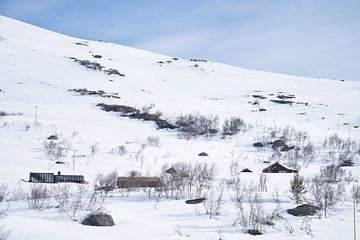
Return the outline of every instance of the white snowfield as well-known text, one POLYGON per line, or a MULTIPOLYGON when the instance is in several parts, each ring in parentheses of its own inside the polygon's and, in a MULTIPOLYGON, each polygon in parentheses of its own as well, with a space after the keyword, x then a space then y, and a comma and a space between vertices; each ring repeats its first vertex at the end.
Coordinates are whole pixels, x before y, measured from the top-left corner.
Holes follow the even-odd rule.
MULTIPOLYGON (((116 169, 122 177, 132 170, 140 171, 144 176, 158 176, 163 165, 179 162, 194 163, 198 162, 215 163, 217 168, 214 186, 231 177, 229 167, 231 162, 238 161, 241 168, 250 168, 254 173, 240 174, 241 182, 258 184, 262 169, 268 166, 273 152, 270 146, 258 149, 251 145, 263 136, 269 135, 269 128, 276 129, 292 127, 299 131, 307 132, 316 148, 320 149, 324 138, 336 133, 341 137, 360 140, 360 81, 309 78, 249 70, 208 61, 179 59, 102 41, 88 41, 59 34, 2 16, 0 16, 0 113, 6 116, 0 116, 0 184, 5 183, 12 189, 29 189, 33 183, 27 183, 30 172, 44 172, 83 175, 90 187, 99 172, 105 173, 116 169), (163 119, 173 123, 178 115, 196 113, 208 116, 212 114, 219 116, 219 130, 225 120, 236 116, 253 126, 249 131, 223 138, 220 132, 211 138, 198 137, 188 140, 179 138, 177 129, 157 129, 155 122, 121 117, 118 113, 102 111, 98 103, 126 105, 140 109, 148 107, 151 114, 161 110, 163 119), (69 150, 65 156, 53 160, 47 155, 43 144, 50 135, 58 135, 59 140, 69 144, 69 150), (100 90, 117 97, 84 96, 67 90, 84 88, 95 91, 100 90), (88 70, 70 58, 99 63, 105 68, 101 71, 88 70), (126 76, 107 75, 104 70, 115 69, 126 76), (285 96, 293 104, 280 104, 270 100, 283 101, 277 96, 285 96), (160 143, 156 147, 149 144, 148 137, 158 138, 160 143), (128 151, 124 154, 115 153, 119 146, 124 146, 128 151), (98 146, 98 152, 92 156, 90 145, 98 146), (209 153, 208 157, 198 157, 199 152, 209 153), (55 164, 59 161, 65 164, 55 164)), ((10 230, 9 240, 88 239, 275 239, 353 239, 353 222, 352 201, 348 189, 353 182, 349 183, 343 199, 333 206, 326 218, 315 215, 308 218, 291 216, 285 210, 297 206, 290 198, 289 183, 294 174, 267 174, 267 191, 261 193, 264 201, 264 213, 269 214, 278 206, 283 219, 275 221, 275 225, 262 227, 264 235, 254 236, 245 233, 241 227, 235 224, 239 212, 232 201, 233 193, 225 188, 221 215, 211 218, 207 215, 203 204, 189 205, 180 200, 162 198, 158 201, 146 198, 142 190, 123 196, 115 191, 105 202, 106 212, 112 215, 116 225, 109 227, 93 227, 82 225, 81 220, 88 212, 83 212, 75 222, 57 210, 55 201, 50 199, 47 208, 41 211, 28 210, 27 199, 0 201, 0 209, 6 212, 0 223, 6 230, 10 230), (279 204, 272 201, 275 189, 279 192, 279 204), (311 234, 305 227, 311 228, 311 234)), ((314 161, 306 165, 299 163, 300 175, 309 178, 319 173, 320 168, 328 164, 317 155, 314 161)), ((346 169, 357 179, 360 167, 356 161, 354 166, 346 169)))

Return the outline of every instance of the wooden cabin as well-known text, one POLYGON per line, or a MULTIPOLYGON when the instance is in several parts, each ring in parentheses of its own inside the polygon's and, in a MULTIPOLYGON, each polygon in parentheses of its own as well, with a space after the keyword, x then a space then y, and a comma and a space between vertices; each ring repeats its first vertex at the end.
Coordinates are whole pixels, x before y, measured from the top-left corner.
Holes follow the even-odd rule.
POLYGON ((279 163, 280 162, 276 162, 263 169, 263 173, 297 173, 298 171, 298 170, 288 167, 279 163))
POLYGON ((117 187, 120 188, 129 188, 148 187, 153 187, 153 188, 162 186, 161 181, 159 177, 118 177, 117 180, 117 187))
POLYGON ((56 175, 52 173, 36 173, 30 172, 29 182, 38 183, 52 183, 67 182, 80 183, 84 183, 84 177, 81 175, 61 175, 61 173, 59 171, 57 175, 56 175))

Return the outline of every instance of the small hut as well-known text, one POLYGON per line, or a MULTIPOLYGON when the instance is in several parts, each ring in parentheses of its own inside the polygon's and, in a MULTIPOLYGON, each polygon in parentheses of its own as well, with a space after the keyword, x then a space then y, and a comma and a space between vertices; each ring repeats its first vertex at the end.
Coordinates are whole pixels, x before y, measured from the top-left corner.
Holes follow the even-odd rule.
POLYGON ((246 168, 241 171, 241 172, 246 173, 252 173, 252 171, 250 169, 246 168))
POLYGON ((153 188, 162 186, 161 181, 159 177, 118 177, 117 180, 117 184, 118 188, 130 188, 147 187, 151 187, 153 188))
POLYGON ((263 169, 263 173, 297 173, 298 171, 298 170, 288 167, 279 163, 280 162, 276 162, 263 169))

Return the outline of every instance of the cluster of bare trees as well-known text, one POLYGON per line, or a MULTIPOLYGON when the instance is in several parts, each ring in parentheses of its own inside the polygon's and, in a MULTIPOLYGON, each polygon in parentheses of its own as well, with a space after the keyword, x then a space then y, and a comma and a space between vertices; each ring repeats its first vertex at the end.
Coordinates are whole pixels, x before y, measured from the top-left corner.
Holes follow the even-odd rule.
POLYGON ((181 138, 188 139, 202 135, 209 138, 216 134, 218 130, 219 119, 217 115, 212 115, 206 116, 198 114, 188 114, 186 115, 181 115, 177 117, 176 121, 176 125, 179 126, 179 130, 178 137, 181 138))
POLYGON ((324 139, 323 144, 322 144, 324 149, 322 157, 324 161, 334 164, 342 166, 351 166, 360 159, 360 144, 353 140, 349 139, 344 139, 340 137, 336 134, 334 134, 324 139))
POLYGON ((204 194, 206 190, 211 188, 214 177, 216 173, 216 168, 215 164, 201 163, 189 163, 179 162, 172 165, 166 164, 162 167, 161 174, 161 181, 163 185, 162 190, 164 191, 165 197, 170 198, 180 199, 190 197, 198 197, 204 194))
POLYGON ((63 140, 55 141, 51 140, 49 141, 47 140, 43 142, 44 150, 45 148, 45 153, 47 157, 53 160, 56 160, 65 157, 67 154, 71 149, 71 144, 68 140, 64 139, 63 140))
POLYGON ((247 185, 241 183, 238 178, 234 186, 235 193, 233 198, 237 211, 238 216, 233 225, 240 225, 244 231, 254 235, 262 234, 263 229, 263 225, 265 221, 265 216, 263 206, 263 201, 261 193, 258 190, 257 186, 251 184, 247 185))
POLYGON ((224 137, 228 135, 232 135, 236 134, 240 132, 245 132, 251 129, 252 126, 251 125, 246 123, 244 120, 239 117, 231 117, 230 119, 226 119, 223 124, 222 129, 222 134, 224 137))
MULTIPOLYGON (((210 138, 217 134, 219 131, 219 117, 216 115, 201 115, 197 113, 193 114, 181 115, 176 118, 175 125, 179 126, 179 130, 178 134, 179 138, 190 139, 199 136, 204 136, 210 138)), ((252 126, 249 124, 245 123, 245 121, 239 117, 232 117, 229 119, 225 119, 222 128, 222 133, 223 137, 236 134, 240 132, 244 132, 250 130, 252 126)))
MULTIPOLYGON (((1 203, 6 200, 6 199, 9 195, 10 194, 9 190, 8 185, 7 185, 3 183, 3 184, 0 185, 0 205, 1 207, 1 203)), ((9 231, 6 231, 0 224, 0 240, 5 240, 7 239, 9 235, 9 231)), ((3 216, 3 212, 0 208, 0 220, 3 216)))

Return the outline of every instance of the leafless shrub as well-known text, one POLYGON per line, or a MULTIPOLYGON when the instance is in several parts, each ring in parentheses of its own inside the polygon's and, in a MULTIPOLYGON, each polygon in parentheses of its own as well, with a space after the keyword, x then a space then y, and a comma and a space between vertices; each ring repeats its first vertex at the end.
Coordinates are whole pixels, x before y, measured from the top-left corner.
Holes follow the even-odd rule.
POLYGON ((139 171, 135 170, 131 170, 127 175, 130 177, 138 177, 142 176, 142 173, 139 171))
POLYGON ((39 184, 35 183, 37 184, 32 184, 29 191, 28 197, 27 197, 29 209, 35 210, 38 211, 42 211, 45 207, 45 201, 49 198, 51 197, 51 191, 49 188, 42 184, 39 184))
POLYGON ((351 189, 351 193, 352 197, 356 202, 356 203, 360 203, 360 185, 353 185, 351 189))
POLYGON ((123 145, 119 146, 116 146, 118 147, 111 149, 111 150, 110 152, 115 154, 124 155, 127 153, 127 150, 125 146, 123 145))
POLYGON ((4 183, 3 182, 0 186, 0 202, 1 202, 5 201, 8 196, 9 196, 10 192, 8 185, 4 183))
POLYGON ((206 210, 206 214, 209 215, 210 218, 214 218, 219 215, 220 215, 221 211, 224 201, 223 202, 223 197, 225 186, 224 182, 223 184, 222 182, 218 187, 218 188, 214 190, 210 190, 210 191, 206 197, 206 201, 204 202, 204 206, 206 210))
POLYGON ((55 192, 54 197, 58 204, 58 207, 59 211, 65 214, 71 219, 75 221, 78 217, 78 213, 82 210, 84 210, 87 205, 85 200, 86 200, 87 195, 88 191, 85 185, 77 185, 77 189, 73 190, 71 189, 71 185, 69 184, 59 184, 55 192))
POLYGON ((107 192, 115 189, 117 184, 117 180, 118 174, 117 170, 114 170, 108 173, 99 173, 96 178, 95 183, 95 189, 99 190, 103 190, 107 192))
POLYGON ((272 193, 272 197, 274 202, 276 203, 280 203, 280 201, 279 188, 275 187, 273 192, 272 193))
MULTIPOLYGON (((332 207, 336 204, 338 199, 336 197, 335 185, 332 183, 328 181, 324 181, 324 179, 319 176, 316 176, 311 180, 310 185, 310 194, 311 192, 313 202, 323 211, 325 218, 328 216, 328 213, 331 208, 332 207)), ((319 217, 321 217, 320 212, 319 213, 319 217)))
POLYGON ((172 166, 177 172, 169 173, 165 172, 171 167, 168 163, 162 167, 161 174, 160 178, 163 185, 163 189, 164 193, 167 198, 172 198, 179 199, 187 197, 198 197, 202 195, 205 190, 210 188, 216 172, 216 168, 215 164, 201 163, 192 164, 190 163, 178 162, 172 166))
POLYGON ((89 211, 91 212, 89 213, 95 213, 104 212, 104 206, 107 195, 108 194, 107 191, 98 191, 94 190, 87 205, 86 210, 89 211))
POLYGON ((265 221, 264 213, 263 208, 263 201, 260 193, 255 190, 257 189, 252 183, 248 186, 239 183, 236 186, 235 191, 235 195, 233 199, 236 207, 238 211, 238 217, 233 224, 238 224, 242 227, 244 231, 248 232, 249 230, 252 232, 262 232, 262 226, 265 221))
POLYGON ((8 196, 8 199, 11 201, 26 200, 28 198, 28 194, 26 193, 22 187, 21 183, 20 183, 15 186, 16 187, 11 188, 10 193, 8 196))
POLYGON ((246 124, 241 118, 237 117, 233 117, 229 119, 227 119, 225 120, 223 125, 222 128, 222 132, 223 136, 232 135, 233 135, 239 132, 244 132, 250 129, 250 125, 246 124))
POLYGON ((155 105, 154 103, 150 103, 149 105, 145 106, 144 106, 141 108, 142 112, 147 113, 156 106, 155 105))
POLYGON ((310 219, 307 215, 306 217, 304 217, 301 225, 300 230, 304 231, 307 235, 313 236, 313 234, 311 224, 311 217, 310 219))
POLYGON ((210 138, 215 135, 218 131, 218 121, 219 119, 217 115, 213 115, 205 116, 197 114, 189 114, 187 115, 182 115, 178 116, 176 120, 176 125, 180 126, 178 135, 180 139, 181 138, 188 139, 196 137, 201 135, 210 138))
MULTIPOLYGON (((10 231, 3 230, 5 229, 1 226, 0 227, 0 240, 4 240, 8 239, 9 235, 10 235, 10 231)), ((1 215, 0 217, 1 219, 1 215)))
POLYGON ((323 145, 325 152, 322 157, 324 161, 330 162, 336 164, 343 166, 351 166, 360 159, 359 145, 356 141, 349 139, 341 139, 336 133, 324 139, 322 146, 323 145))
POLYGON ((156 136, 151 136, 147 137, 147 141, 146 139, 148 145, 150 146, 159 147, 160 145, 160 138, 156 136))
POLYGON ((64 157, 65 157, 71 148, 71 144, 68 140, 64 139, 65 140, 57 141, 44 141, 43 145, 44 145, 46 156, 54 160, 64 157))
POLYGON ((97 143, 93 143, 95 144, 90 145, 90 150, 92 158, 94 158, 94 156, 98 153, 99 149, 99 144, 97 143))
MULTIPOLYGON (((3 226, 0 225, 0 240, 5 240, 9 237, 10 231, 6 231, 3 226)), ((1 210, 0 213, 0 220, 2 219, 5 214, 5 211, 1 210)))
POLYGON ((323 180, 321 181, 333 183, 338 182, 343 180, 345 175, 345 170, 343 170, 340 166, 333 164, 332 164, 325 167, 321 168, 320 173, 320 178, 323 180))

